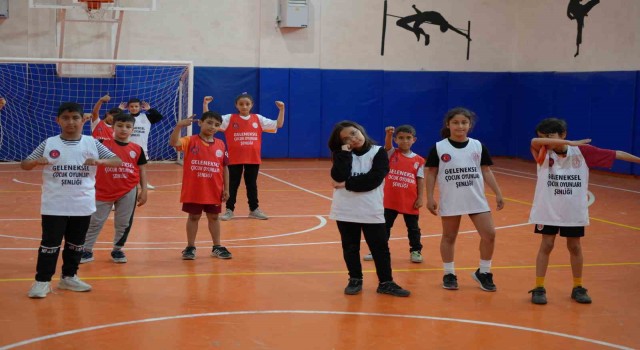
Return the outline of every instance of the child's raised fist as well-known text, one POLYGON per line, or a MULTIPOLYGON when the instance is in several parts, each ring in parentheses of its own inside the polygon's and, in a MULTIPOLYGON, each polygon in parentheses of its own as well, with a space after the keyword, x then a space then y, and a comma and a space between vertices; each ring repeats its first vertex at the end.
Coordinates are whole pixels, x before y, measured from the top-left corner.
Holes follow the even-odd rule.
POLYGON ((285 105, 282 101, 275 101, 275 103, 278 109, 283 109, 285 105))
POLYGON ((205 103, 209 103, 213 101, 213 97, 211 96, 205 96, 203 102, 205 103))

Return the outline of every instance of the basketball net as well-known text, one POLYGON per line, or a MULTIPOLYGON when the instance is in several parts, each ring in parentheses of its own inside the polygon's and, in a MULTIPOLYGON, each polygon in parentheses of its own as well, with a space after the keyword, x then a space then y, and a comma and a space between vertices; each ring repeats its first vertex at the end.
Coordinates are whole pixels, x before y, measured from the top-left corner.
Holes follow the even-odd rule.
POLYGON ((86 12, 89 19, 90 20, 100 20, 104 19, 106 11, 106 9, 102 7, 97 8, 99 9, 88 9, 90 8, 85 9, 86 12))

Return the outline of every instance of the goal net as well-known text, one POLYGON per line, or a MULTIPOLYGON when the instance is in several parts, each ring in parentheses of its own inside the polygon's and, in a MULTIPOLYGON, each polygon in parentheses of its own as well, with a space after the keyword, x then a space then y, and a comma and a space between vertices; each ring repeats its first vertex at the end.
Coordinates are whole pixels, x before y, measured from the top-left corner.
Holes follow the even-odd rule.
MULTIPOLYGON (((85 113, 91 113, 94 105, 102 96, 109 94, 111 98, 109 102, 103 104, 100 111, 101 119, 109 109, 116 107, 132 98, 136 98, 149 103, 151 107, 159 111, 164 116, 161 121, 152 125, 149 137, 147 159, 157 161, 167 161, 178 160, 175 150, 168 145, 169 136, 177 121, 192 115, 193 66, 191 62, 133 61, 108 60, 0 58, 0 97, 4 97, 7 102, 6 106, 0 111, 0 161, 19 161, 23 159, 45 139, 61 132, 55 121, 58 106, 62 103, 70 101, 80 103, 83 107, 85 113)), ((91 135, 90 122, 85 122, 83 135, 91 135)))

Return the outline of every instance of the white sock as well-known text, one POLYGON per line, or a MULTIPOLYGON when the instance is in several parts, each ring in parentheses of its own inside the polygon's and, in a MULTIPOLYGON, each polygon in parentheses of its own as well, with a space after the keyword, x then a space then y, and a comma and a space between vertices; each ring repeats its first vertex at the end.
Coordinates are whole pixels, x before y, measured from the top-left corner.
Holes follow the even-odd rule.
POLYGON ((480 260, 479 267, 479 272, 482 273, 489 273, 491 268, 492 260, 480 260))
POLYGON ((451 262, 447 263, 443 263, 444 270, 444 274, 454 274, 455 276, 455 271, 454 262, 451 262))

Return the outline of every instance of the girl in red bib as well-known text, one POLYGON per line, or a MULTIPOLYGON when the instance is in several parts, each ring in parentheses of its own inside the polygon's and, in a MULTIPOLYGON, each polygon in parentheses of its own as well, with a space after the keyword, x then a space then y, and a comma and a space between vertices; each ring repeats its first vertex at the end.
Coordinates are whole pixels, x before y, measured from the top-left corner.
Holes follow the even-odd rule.
MULTIPOLYGON (((257 178, 261 161, 261 154, 262 132, 274 133, 284 125, 285 104, 280 101, 274 101, 279 110, 277 120, 268 119, 258 114, 250 113, 254 102, 252 96, 244 92, 235 98, 235 105, 239 113, 223 115, 220 130, 224 130, 229 156, 229 179, 230 183, 229 198, 226 203, 226 212, 219 218, 224 221, 233 219, 238 188, 244 172, 244 179, 250 212, 248 216, 256 219, 265 220, 269 217, 261 211, 259 207, 257 183, 257 178)), ((203 103, 203 110, 208 112, 208 105, 214 98, 210 96, 205 96, 203 103)))

